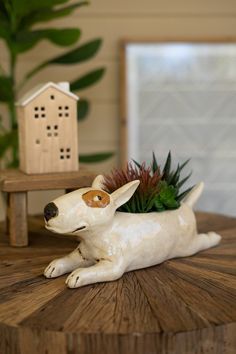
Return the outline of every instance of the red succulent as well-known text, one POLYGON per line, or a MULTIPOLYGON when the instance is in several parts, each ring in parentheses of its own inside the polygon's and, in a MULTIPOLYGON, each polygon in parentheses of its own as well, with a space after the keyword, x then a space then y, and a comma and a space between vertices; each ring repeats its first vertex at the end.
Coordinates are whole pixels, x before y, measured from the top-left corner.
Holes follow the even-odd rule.
POLYGON ((139 213, 146 212, 150 211, 153 205, 154 197, 158 194, 159 190, 159 183, 162 177, 159 169, 152 173, 152 167, 147 167, 144 162, 140 167, 135 166, 131 163, 127 163, 126 167, 123 169, 113 169, 110 175, 105 175, 104 182, 104 189, 109 193, 113 192, 125 184, 132 181, 136 180, 140 180, 140 184, 135 193, 132 197, 125 205, 121 206, 118 210, 122 211, 139 213))

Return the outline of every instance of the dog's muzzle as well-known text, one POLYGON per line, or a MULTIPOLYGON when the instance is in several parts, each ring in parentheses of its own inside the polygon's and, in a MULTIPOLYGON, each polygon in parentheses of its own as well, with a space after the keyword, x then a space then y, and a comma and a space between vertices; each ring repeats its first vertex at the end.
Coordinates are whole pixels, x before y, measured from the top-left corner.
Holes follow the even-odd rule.
POLYGON ((57 206, 52 202, 51 202, 45 206, 44 211, 44 219, 45 217, 46 221, 48 221, 53 218, 57 216, 59 211, 58 210, 57 206))

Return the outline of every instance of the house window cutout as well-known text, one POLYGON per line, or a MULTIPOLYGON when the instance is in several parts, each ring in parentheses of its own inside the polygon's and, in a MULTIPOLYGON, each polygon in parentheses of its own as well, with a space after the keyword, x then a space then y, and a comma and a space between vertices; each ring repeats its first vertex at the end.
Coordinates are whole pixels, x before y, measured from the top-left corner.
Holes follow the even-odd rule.
POLYGON ((39 118, 39 114, 35 114, 34 117, 34 118, 38 119, 36 118, 39 118))
POLYGON ((46 128, 47 132, 47 136, 49 137, 54 136, 54 137, 58 137, 59 133, 58 135, 58 127, 59 129, 58 125, 54 125, 54 126, 47 125, 46 128))
POLYGON ((45 118, 47 116, 45 114, 41 114, 41 118, 45 118))
POLYGON ((38 107, 37 106, 33 108, 35 109, 33 110, 38 111, 38 107))
POLYGON ((71 157, 71 153, 70 155, 71 148, 60 148, 60 159, 70 159, 71 157))
POLYGON ((41 108, 41 111, 45 111, 45 107, 43 105, 41 108))
POLYGON ((60 117, 69 117, 69 106, 63 106, 65 107, 59 106, 58 107, 58 112, 59 110, 58 115, 60 117))
POLYGON ((50 95, 50 99, 53 100, 55 99, 55 96, 54 95, 50 95))

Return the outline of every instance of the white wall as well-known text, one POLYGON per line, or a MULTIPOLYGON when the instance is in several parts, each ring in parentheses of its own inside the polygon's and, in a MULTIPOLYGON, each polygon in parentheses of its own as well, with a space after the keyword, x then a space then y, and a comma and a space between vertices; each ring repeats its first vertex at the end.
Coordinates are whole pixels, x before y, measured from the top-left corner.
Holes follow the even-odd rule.
MULTIPOLYGON (((117 151, 118 147, 118 139, 119 115, 118 111, 119 99, 118 95, 119 63, 118 47, 120 39, 127 38, 151 38, 155 39, 164 38, 190 39, 195 38, 220 38, 225 39, 236 36, 236 0, 174 0, 170 1, 160 0, 118 0, 92 0, 90 6, 78 9, 69 19, 56 20, 50 25, 61 26, 79 26, 82 30, 81 42, 101 36, 104 40, 102 48, 96 58, 77 66, 73 66, 69 68, 55 67, 47 68, 40 73, 26 86, 25 90, 39 82, 51 80, 60 81, 74 78, 93 68, 105 66, 107 71, 102 81, 95 86, 87 89, 79 94, 91 98, 92 108, 88 119, 81 123, 79 128, 80 152, 117 151)), ((43 60, 58 54, 64 50, 52 46, 47 42, 43 42, 29 52, 21 56, 17 72, 18 80, 30 69, 43 60)), ((30 212, 40 212, 44 203, 48 196, 47 191, 44 199, 42 192, 31 197, 30 212)), ((96 170, 101 171, 108 170, 117 163, 116 156, 108 162, 94 166, 96 170)), ((0 43, 0 62, 7 68, 7 54, 2 43, 0 43)), ((3 217, 2 204, 0 200, 0 217, 3 217)), ((1 114, 5 113, 1 106, 1 114)))

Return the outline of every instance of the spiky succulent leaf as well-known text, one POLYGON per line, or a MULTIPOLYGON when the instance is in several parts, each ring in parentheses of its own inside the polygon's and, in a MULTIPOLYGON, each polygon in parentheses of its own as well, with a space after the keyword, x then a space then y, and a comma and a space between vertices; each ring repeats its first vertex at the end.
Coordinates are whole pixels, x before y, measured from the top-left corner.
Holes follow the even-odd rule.
POLYGON ((156 157, 153 151, 152 156, 152 171, 153 173, 159 170, 159 167, 157 162, 156 157))
POLYGON ((180 166, 180 171, 188 164, 191 159, 190 158, 188 159, 181 165, 180 166))
POLYGON ((192 170, 187 176, 180 181, 178 182, 177 187, 179 189, 183 186, 185 182, 189 179, 192 174, 192 170))
POLYGON ((178 203, 179 202, 182 200, 183 200, 184 197, 192 190, 194 186, 192 186, 177 196, 178 203))
POLYGON ((137 167, 140 168, 141 168, 141 164, 136 161, 137 160, 132 159, 132 160, 137 167))
POLYGON ((170 173, 171 167, 171 151, 169 151, 165 164, 163 170, 163 179, 168 179, 170 173))

